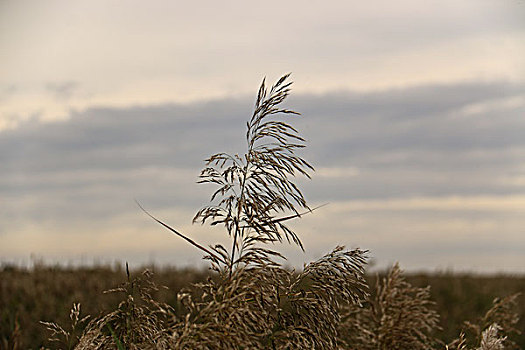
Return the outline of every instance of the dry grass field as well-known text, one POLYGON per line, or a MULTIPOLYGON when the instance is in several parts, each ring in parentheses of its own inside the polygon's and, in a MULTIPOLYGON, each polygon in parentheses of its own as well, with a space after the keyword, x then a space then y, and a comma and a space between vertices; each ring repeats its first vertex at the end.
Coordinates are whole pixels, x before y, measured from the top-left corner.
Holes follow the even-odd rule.
MULTIPOLYGON (((116 309, 123 296, 116 294, 102 292, 120 285, 127 280, 125 269, 121 266, 86 268, 77 268, 38 266, 31 270, 6 266, 0 269, 0 308, 1 312, 0 335, 0 349, 14 349, 13 344, 18 344, 18 349, 38 349, 42 346, 56 349, 57 345, 46 340, 51 335, 39 321, 54 321, 62 325, 70 325, 69 311, 74 303, 80 303, 82 315, 97 315, 101 312, 109 312, 116 309)), ((503 297, 525 290, 525 276, 495 276, 440 274, 406 274, 406 280, 414 286, 421 287, 430 286, 431 299, 436 302, 435 309, 440 316, 440 330, 436 329, 436 336, 446 342, 450 342, 459 335, 465 321, 475 321, 490 308, 495 297, 503 297)), ((168 288, 161 288, 152 295, 156 300, 177 307, 176 293, 193 283, 202 282, 211 274, 207 271, 179 270, 175 268, 162 268, 149 266, 149 270, 153 272, 153 281, 168 288)), ((525 330, 525 295, 521 294, 515 311, 520 315, 520 320, 515 328, 525 330)), ((520 347, 525 349, 525 335, 512 337, 520 347)), ((375 285, 375 276, 367 276, 368 284, 375 285)), ((131 272, 132 276, 140 275, 143 268, 131 272)))

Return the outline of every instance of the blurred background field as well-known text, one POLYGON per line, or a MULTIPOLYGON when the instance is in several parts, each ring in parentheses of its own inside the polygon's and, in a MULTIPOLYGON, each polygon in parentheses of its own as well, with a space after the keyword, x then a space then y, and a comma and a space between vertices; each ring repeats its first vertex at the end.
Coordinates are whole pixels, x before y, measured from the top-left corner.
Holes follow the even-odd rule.
MULTIPOLYGON (((44 345, 50 345, 46 340, 49 334, 38 321, 53 321, 65 326, 69 325, 69 311, 73 303, 80 303, 82 315, 89 315, 97 316, 101 312, 115 309, 121 300, 121 294, 104 294, 103 291, 116 287, 127 280, 125 268, 121 265, 90 267, 70 267, 48 266, 36 264, 32 269, 9 266, 0 267, 0 349, 6 347, 10 340, 17 337, 21 349, 37 349, 44 345)), ((464 320, 474 321, 489 309, 494 298, 525 291, 525 276, 456 274, 457 273, 406 274, 407 281, 416 286, 422 287, 430 285, 432 297, 436 304, 436 308, 441 317, 442 330, 438 337, 448 342, 458 336, 464 320)), ((151 266, 147 268, 154 273, 153 278, 156 283, 168 288, 160 288, 154 298, 175 306, 177 291, 193 283, 204 280, 211 274, 206 270, 195 270, 151 266)), ((521 318, 517 329, 525 330, 525 295, 521 293, 518 303, 519 313, 521 318)), ((525 349, 525 337, 523 333, 516 341, 521 347, 525 349)), ((374 286, 376 276, 369 274, 369 285, 374 286)), ((132 276, 140 273, 146 268, 138 268, 131 272, 132 276)))

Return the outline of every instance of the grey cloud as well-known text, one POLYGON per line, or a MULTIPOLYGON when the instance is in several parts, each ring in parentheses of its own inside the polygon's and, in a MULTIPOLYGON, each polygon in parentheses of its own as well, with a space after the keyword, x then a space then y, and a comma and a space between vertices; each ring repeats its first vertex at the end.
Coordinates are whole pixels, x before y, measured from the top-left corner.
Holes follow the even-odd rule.
MULTIPOLYGON (((6 152, 2 152, 2 159, 8 170, 23 166, 25 170, 51 170, 63 168, 71 169, 112 168, 132 168, 150 165, 186 167, 196 165, 213 150, 223 147, 228 148, 237 144, 244 124, 239 108, 239 103, 231 100, 231 103, 221 102, 214 104, 204 104, 194 107, 174 106, 122 109, 91 109, 85 112, 72 114, 70 121, 60 123, 26 125, 14 131, 7 131, 1 134, 0 144, 6 152), (232 122, 235 118, 239 121, 238 125, 232 122)), ((245 106, 244 111, 249 111, 249 106, 245 106)))
MULTIPOLYGON (((320 178, 306 186, 323 188, 320 192, 345 196, 392 196, 415 193, 423 194, 472 193, 480 192, 503 193, 516 191, 495 182, 496 177, 515 173, 525 147, 524 106, 504 111, 490 111, 468 118, 456 117, 463 106, 525 93, 525 87, 502 83, 488 84, 474 84, 427 86, 370 93, 337 93, 326 95, 292 96, 288 105, 304 114, 294 122, 310 141, 304 155, 316 166, 327 167, 354 166, 362 172, 343 184, 331 180, 325 184, 320 178), (341 186, 349 190, 336 191, 341 186)), ((119 171, 154 167, 166 169, 199 169, 208 155, 220 151, 234 153, 244 151, 245 122, 251 112, 252 102, 249 98, 184 105, 169 105, 121 109, 97 108, 73 113, 69 121, 44 124, 30 122, 17 129, 0 132, 0 160, 4 176, 0 183, 0 190, 5 193, 25 192, 72 186, 75 180, 62 183, 17 182, 9 179, 24 178, 24 174, 31 174, 33 179, 55 173, 90 171, 94 170, 119 171)), ((128 178, 127 186, 133 187, 133 181, 141 180, 128 178)), ((93 178, 93 183, 106 180, 93 178)), ((89 185, 84 177, 83 187, 89 185)))
MULTIPOLYGON (((317 141, 331 143, 330 147, 311 147, 316 152, 330 151, 319 155, 320 159, 342 158, 363 156, 373 151, 389 151, 403 149, 450 151, 456 150, 505 148, 523 145, 523 131, 525 122, 523 118, 523 106, 507 111, 500 115, 501 111, 489 111, 471 118, 461 118, 460 109, 471 104, 523 94, 523 87, 501 84, 466 84, 457 86, 430 86, 370 94, 343 94, 320 97, 310 96, 296 102, 308 116, 304 121, 307 130, 312 130, 330 136, 329 138, 318 138, 317 141)), ((316 142, 315 135, 309 136, 312 140, 312 144, 316 142)))

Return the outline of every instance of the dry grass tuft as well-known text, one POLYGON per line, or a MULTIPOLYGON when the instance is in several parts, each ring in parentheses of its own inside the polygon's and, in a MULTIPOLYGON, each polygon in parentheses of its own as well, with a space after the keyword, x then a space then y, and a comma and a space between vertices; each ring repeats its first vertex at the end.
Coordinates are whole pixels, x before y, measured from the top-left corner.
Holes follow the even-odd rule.
POLYGON ((475 322, 465 321, 464 326, 465 330, 461 333, 459 338, 452 342, 447 348, 452 349, 468 349, 468 346, 474 347, 479 346, 477 349, 484 350, 500 349, 504 350, 519 349, 519 347, 516 343, 509 339, 508 335, 521 334, 521 331, 516 328, 519 320, 519 316, 515 310, 517 309, 517 300, 520 294, 517 293, 503 298, 494 298, 492 307, 481 317, 475 322))
POLYGON ((393 349, 432 349, 436 342, 433 334, 438 328, 439 316, 433 309, 435 303, 430 300, 429 288, 418 288, 412 286, 404 280, 401 270, 396 263, 382 281, 378 280, 374 293, 368 300, 364 308, 351 307, 345 312, 343 321, 339 326, 341 337, 341 347, 347 349, 393 349))
POLYGON ((92 320, 85 329, 83 335, 75 349, 105 349, 124 348, 129 349, 162 348, 163 340, 166 333, 167 315, 171 313, 171 307, 157 302, 151 296, 151 292, 157 290, 157 286, 151 281, 151 274, 147 269, 142 276, 130 280, 128 275, 128 281, 118 288, 107 291, 107 293, 119 293, 123 295, 123 299, 117 309, 101 317, 92 320))
POLYGON ((71 322, 70 326, 70 330, 66 330, 61 326, 56 323, 52 322, 45 322, 41 321, 40 323, 44 325, 51 333, 49 341, 57 343, 63 349, 73 349, 78 342, 80 338, 81 332, 80 328, 86 323, 90 316, 80 318, 80 303, 74 303, 70 311, 70 315, 69 317, 71 322))
MULTIPOLYGON (((57 344, 60 349, 113 349, 120 346, 128 349, 335 349, 338 341, 337 325, 340 320, 340 311, 348 303, 360 303, 367 294, 367 287, 363 277, 366 252, 359 250, 346 251, 343 247, 338 247, 315 263, 308 264, 300 274, 275 266, 257 266, 237 268, 231 275, 228 270, 219 271, 219 275, 203 283, 196 284, 192 289, 179 293, 178 298, 180 303, 178 313, 172 308, 151 299, 150 291, 156 288, 151 281, 148 273, 142 278, 136 278, 109 292, 122 293, 123 299, 118 309, 91 321, 85 329, 81 338, 77 340, 69 337, 67 343, 57 344)), ((77 318, 71 318, 76 325, 80 309, 75 305, 77 318)), ((59 326, 50 326, 50 330, 63 329, 59 326)), ((70 333, 59 331, 65 335, 70 333)))

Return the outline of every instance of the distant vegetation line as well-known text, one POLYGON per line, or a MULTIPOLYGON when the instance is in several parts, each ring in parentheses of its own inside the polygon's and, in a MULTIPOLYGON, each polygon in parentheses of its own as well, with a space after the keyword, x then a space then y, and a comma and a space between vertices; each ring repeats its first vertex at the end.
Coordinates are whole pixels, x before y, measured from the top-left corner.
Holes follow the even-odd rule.
MULTIPOLYGON (((38 349, 44 345, 50 345, 47 341, 49 334, 43 326, 39 324, 39 320, 53 320, 60 324, 66 324, 70 321, 68 311, 74 303, 80 303, 83 314, 97 315, 101 310, 114 310, 122 299, 116 294, 103 294, 104 291, 126 282, 125 265, 71 268, 60 266, 37 265, 32 269, 4 266, 0 270, 0 310, 1 314, 0 333, 0 344, 11 336, 18 324, 21 349, 38 349)), ((435 301, 437 313, 441 316, 440 326, 444 329, 439 333, 444 341, 450 341, 459 335, 463 320, 474 320, 481 316, 491 305, 494 298, 525 291, 525 276, 513 276, 509 275, 489 276, 444 273, 432 274, 412 274, 408 273, 404 275, 408 283, 418 287, 430 286, 431 299, 435 301)), ((193 283, 202 282, 211 275, 211 271, 201 270, 181 269, 163 266, 149 266, 153 272, 153 280, 159 285, 168 287, 168 289, 161 288, 153 296, 159 301, 174 305, 177 292, 193 283)), ((525 293, 518 298, 518 312, 520 316, 519 329, 525 329, 525 293)), ((525 336, 515 338, 519 345, 525 349, 525 336)), ((365 276, 371 286, 375 284, 375 274, 365 276)), ((142 267, 131 271, 132 276, 141 275, 142 267)))

